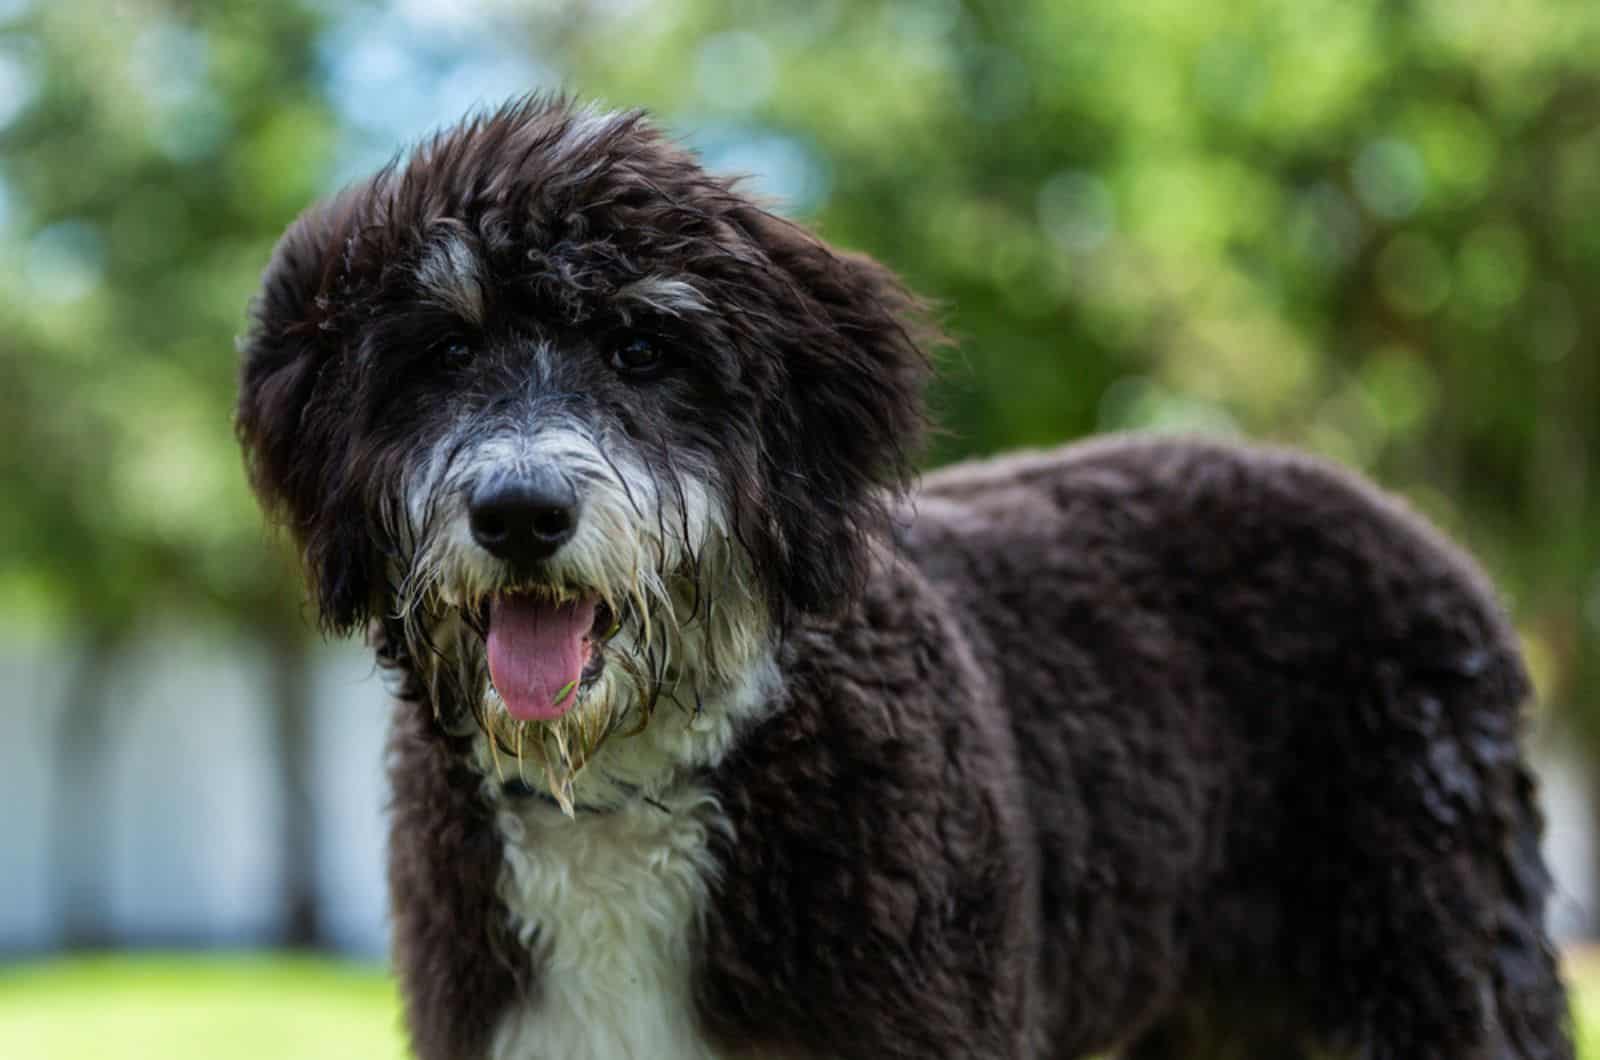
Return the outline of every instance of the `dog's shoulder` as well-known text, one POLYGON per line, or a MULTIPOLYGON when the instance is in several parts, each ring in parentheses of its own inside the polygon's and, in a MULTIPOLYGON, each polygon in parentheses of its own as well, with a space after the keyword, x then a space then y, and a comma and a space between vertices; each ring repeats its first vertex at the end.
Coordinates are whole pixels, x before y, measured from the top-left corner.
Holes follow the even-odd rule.
POLYGON ((719 868, 701 939, 701 1013, 720 1038, 733 1044, 796 1044, 816 1055, 876 1057, 1010 1055, 1021 973, 1007 943, 1019 944, 1028 874, 1011 738, 986 684, 946 606, 914 567, 890 555, 845 617, 794 629, 780 652, 782 703, 743 737, 710 778, 729 828, 713 840, 719 868))

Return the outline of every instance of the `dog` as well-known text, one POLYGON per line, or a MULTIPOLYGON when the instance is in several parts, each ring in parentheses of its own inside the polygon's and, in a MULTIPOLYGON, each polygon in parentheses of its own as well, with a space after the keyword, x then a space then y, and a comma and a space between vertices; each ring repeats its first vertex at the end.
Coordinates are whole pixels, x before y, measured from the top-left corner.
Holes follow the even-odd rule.
POLYGON ((977 1058, 1346 1057, 1368 1060, 1568 1059, 1567 1004, 1542 917, 1549 885, 1518 716, 1530 689, 1509 624, 1473 563, 1399 502, 1343 471, 1294 452, 1193 439, 1126 436, 913 475, 928 424, 922 394, 942 339, 930 311, 887 270, 773 214, 654 129, 647 116, 533 96, 465 120, 299 217, 274 250, 242 346, 237 425, 255 491, 298 543, 321 624, 337 634, 366 630, 395 683, 390 860, 394 955, 413 1049, 422 1060, 977 1058))

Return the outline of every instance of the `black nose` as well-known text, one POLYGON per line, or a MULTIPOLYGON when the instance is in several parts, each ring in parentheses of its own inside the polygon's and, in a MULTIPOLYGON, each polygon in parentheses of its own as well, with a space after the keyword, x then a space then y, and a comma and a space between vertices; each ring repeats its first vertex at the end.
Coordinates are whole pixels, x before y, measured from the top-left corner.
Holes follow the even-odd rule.
POLYGON ((536 470, 498 477, 478 487, 470 497, 468 507, 470 529, 477 544, 496 556, 516 564, 528 564, 547 559, 572 537, 577 525, 578 501, 575 489, 564 477, 552 470, 536 470))

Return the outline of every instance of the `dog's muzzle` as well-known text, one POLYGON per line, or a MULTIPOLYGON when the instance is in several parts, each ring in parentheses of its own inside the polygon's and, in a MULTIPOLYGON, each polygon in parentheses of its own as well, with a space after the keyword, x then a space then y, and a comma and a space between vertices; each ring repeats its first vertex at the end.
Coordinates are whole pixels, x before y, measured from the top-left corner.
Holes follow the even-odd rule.
POLYGON ((485 625, 487 657, 491 678, 509 714, 519 720, 551 720, 564 714, 577 703, 581 686, 597 677, 605 632, 614 623, 610 611, 595 592, 560 587, 547 581, 548 565, 577 532, 582 500, 570 480, 553 467, 537 465, 498 471, 471 490, 466 503, 470 533, 478 546, 510 567, 513 574, 500 589, 492 593, 482 617, 485 625))

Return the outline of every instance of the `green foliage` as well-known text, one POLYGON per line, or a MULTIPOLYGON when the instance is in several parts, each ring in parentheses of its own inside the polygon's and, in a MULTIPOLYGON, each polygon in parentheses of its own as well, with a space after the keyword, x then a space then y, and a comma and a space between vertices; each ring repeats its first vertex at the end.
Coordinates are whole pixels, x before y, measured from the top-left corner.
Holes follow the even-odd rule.
MULTIPOLYGON (((1498 5, 1460 0, 1059 1, 1055 0, 687 0, 663 3, 484 5, 475 19, 581 93, 650 107, 720 164, 789 172, 785 187, 835 242, 874 252, 943 304, 958 347, 935 396, 946 429, 931 460, 1144 426, 1229 431, 1301 444, 1373 471, 1482 554, 1511 597, 1546 699, 1579 719, 1598 718, 1600 618, 1600 302, 1600 6, 1576 0, 1498 5)), ((118 4, 37 0, 0 33, 0 66, 26 69, 38 90, 0 136, 0 170, 11 214, 0 271, 0 413, 12 430, 1 452, 0 591, 39 612, 115 626, 162 600, 252 619, 292 600, 282 565, 268 560, 231 443, 232 336, 275 233, 326 183, 338 146, 357 139, 349 99, 336 111, 316 45, 333 3, 118 4)), ((473 66, 454 30, 415 34, 419 48, 473 66)), ((411 3, 371 17, 390 32, 411 3)))
POLYGON ((32 103, 0 134, 1 170, 12 205, 8 252, 0 261, 0 411, 9 429, 0 464, 7 497, 0 581, 13 601, 50 617, 115 628, 165 604, 259 617, 264 602, 281 612, 294 599, 249 500, 232 434, 233 339, 275 236, 321 185, 334 130, 307 63, 316 23, 295 4, 224 3, 108 9, 99 4, 39 4, 0 36, 0 52, 32 78, 32 103))

